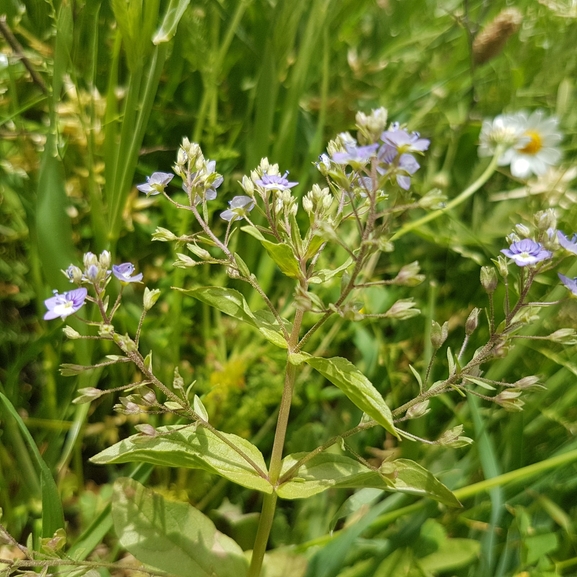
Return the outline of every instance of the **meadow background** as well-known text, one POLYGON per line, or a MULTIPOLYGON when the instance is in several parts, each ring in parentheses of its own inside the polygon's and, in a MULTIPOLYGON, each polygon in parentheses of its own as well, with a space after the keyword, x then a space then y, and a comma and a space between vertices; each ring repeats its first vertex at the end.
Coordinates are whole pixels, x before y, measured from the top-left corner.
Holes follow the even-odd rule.
MULTIPOLYGON (((171 498, 190 501, 247 549, 253 545, 259 495, 196 471, 143 467, 103 467, 90 464, 87 458, 134 431, 141 418, 114 414, 112 395, 92 404, 72 405, 77 387, 114 386, 133 381, 133 369, 120 365, 63 378, 57 369, 62 362, 95 363, 114 350, 88 341, 66 341, 60 323, 43 321, 45 298, 70 287, 60 270, 80 263, 83 252, 111 250, 117 262, 136 262, 149 287, 163 290, 160 302, 147 318, 143 343, 155 351, 155 364, 168 380, 177 364, 186 383, 194 379, 216 427, 246 437, 269 451, 282 387, 282 370, 276 349, 206 306, 170 290, 170 286, 226 285, 228 278, 207 267, 174 270, 174 246, 150 242, 157 225, 185 234, 192 223, 169 205, 137 193, 135 186, 156 170, 169 171, 183 136, 199 143, 225 179, 214 205, 214 227, 224 227, 217 215, 240 190, 237 181, 266 156, 299 181, 298 195, 320 180, 313 163, 336 133, 353 129, 355 112, 385 106, 390 116, 432 141, 414 186, 419 193, 438 188, 451 199, 477 178, 488 161, 477 158, 481 120, 508 111, 543 109, 558 116, 564 136, 562 167, 529 187, 501 171, 459 209, 405 235, 376 267, 383 273, 418 259, 427 280, 413 291, 423 315, 404 322, 333 323, 313 349, 353 359, 394 407, 410 397, 414 382, 408 364, 424 369, 431 319, 450 322, 449 342, 458 346, 461 328, 472 306, 486 307, 486 296, 479 283, 479 266, 491 264, 515 223, 531 221, 534 212, 554 206, 566 233, 577 230, 576 191, 571 190, 576 156, 577 7, 569 0, 518 1, 523 23, 500 52, 483 65, 472 64, 471 37, 511 3, 499 1, 319 0, 134 0, 86 1, 3 0, 0 68, 0 391, 8 401, 0 409, 0 502, 3 525, 17 541, 40 543, 43 462, 54 476, 67 521, 67 553, 74 558, 114 561, 125 557, 112 530, 109 501, 113 479, 130 473, 171 498)), ((352 441, 365 458, 377 461, 394 454, 422 462, 460 495, 465 507, 458 511, 406 496, 364 491, 355 502, 351 492, 331 490, 304 501, 282 502, 270 540, 308 561, 307 577, 384 577, 389 575, 526 576, 577 575, 577 400, 575 349, 541 341, 525 341, 491 368, 491 379, 538 374, 547 388, 527 397, 523 413, 514 413, 455 395, 432 400, 430 414, 409 426, 412 433, 433 438, 449 426, 461 424, 476 443, 460 450, 393 442, 383 430, 370 430, 352 441)), ((325 387, 320 376, 305 372, 298 384, 288 437, 288 451, 309 450, 361 415, 337 389, 325 387)), ((542 334, 577 323, 577 305, 569 301, 543 312, 542 334)), ((290 290, 268 259, 251 263, 269 294, 278 298, 290 290)), ((143 288, 131 285, 119 320, 127 332, 136 330, 143 288)), ((561 296, 554 276, 540 280, 541 294, 561 296)), ((388 296, 376 291, 369 299, 398 298, 393 289, 388 296)), ((12 554, 0 545, 0 558, 12 554)))

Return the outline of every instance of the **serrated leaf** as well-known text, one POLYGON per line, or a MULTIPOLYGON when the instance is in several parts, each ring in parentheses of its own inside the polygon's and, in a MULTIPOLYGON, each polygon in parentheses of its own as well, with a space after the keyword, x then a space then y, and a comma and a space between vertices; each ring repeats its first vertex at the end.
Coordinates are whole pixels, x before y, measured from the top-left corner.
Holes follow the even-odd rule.
POLYGON ((282 273, 289 277, 298 279, 302 277, 302 272, 298 261, 291 247, 285 243, 275 243, 267 240, 257 228, 252 226, 245 226, 240 229, 257 239, 280 269, 282 273))
MULTIPOLYGON (((328 453, 322 453, 314 457, 300 468, 293 479, 282 484, 277 490, 279 497, 287 499, 305 498, 332 488, 371 488, 432 498, 445 504, 457 507, 462 506, 452 492, 431 473, 413 461, 400 459, 383 463, 379 469, 373 469, 347 456, 328 453)), ((298 453, 286 456, 283 460, 281 476, 285 473, 300 459, 307 453, 298 453)))
POLYGON ((177 577, 245 577, 248 571, 248 563, 240 546, 229 537, 217 531, 212 521, 196 509, 186 503, 170 501, 148 489, 132 479, 122 478, 115 481, 112 504, 112 519, 121 544, 125 548, 141 562, 177 577))
MULTIPOLYGON (((269 481, 260 476, 246 460, 212 432, 202 426, 183 428, 173 426, 157 428, 158 435, 153 438, 144 438, 140 435, 134 435, 115 444, 89 459, 96 464, 108 464, 132 462, 145 462, 162 466, 202 469, 221 476, 245 487, 267 493, 272 493, 272 487, 269 481)), ((229 433, 220 433, 242 451, 266 474, 267 469, 262 454, 258 448, 245 439, 229 433)))
POLYGON ((365 375, 348 360, 340 357, 327 358, 315 357, 309 357, 305 361, 341 390, 359 408, 370 416, 387 430, 398 438, 399 436, 394 425, 391 412, 380 393, 376 389, 365 375))

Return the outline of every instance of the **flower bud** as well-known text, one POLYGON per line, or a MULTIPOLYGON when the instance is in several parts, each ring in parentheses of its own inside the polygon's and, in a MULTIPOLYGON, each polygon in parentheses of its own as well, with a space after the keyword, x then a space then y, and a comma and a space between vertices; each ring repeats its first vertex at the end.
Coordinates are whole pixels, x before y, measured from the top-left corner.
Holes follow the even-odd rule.
POLYGON ((161 227, 157 227, 152 237, 152 241, 158 241, 165 242, 178 240, 178 237, 169 230, 161 227))
POLYGON ((67 338, 72 340, 81 338, 82 335, 75 330, 71 327, 70 326, 66 326, 62 329, 64 333, 67 338))
POLYGON ((83 278, 83 274, 82 270, 78 267, 71 264, 66 271, 62 271, 69 280, 75 284, 81 284, 83 278))
POLYGON ((515 229, 520 236, 525 238, 529 238, 531 236, 531 232, 529 228, 525 225, 520 223, 515 226, 515 229))
POLYGON ((148 424, 140 424, 135 426, 136 430, 143 435, 151 437, 155 437, 157 435, 157 431, 156 430, 152 425, 148 424))
POLYGON ((113 338, 114 342, 126 353, 133 352, 137 352, 137 347, 134 341, 127 335, 121 335, 117 333, 114 333, 113 338))
POLYGON ((534 215, 535 223, 537 227, 540 231, 546 231, 550 228, 554 230, 557 228, 557 219, 556 214, 554 209, 550 208, 543 211, 539 211, 534 215))
POLYGON ((461 435, 463 431, 463 425, 459 425, 455 427, 444 432, 441 436, 437 441, 438 444, 454 448, 457 448, 471 444, 473 441, 472 439, 461 435))
POLYGON ((93 387, 88 387, 84 388, 78 389, 77 393, 80 395, 72 401, 75 404, 82 404, 90 402, 98 398, 104 394, 104 391, 93 387))
POLYGON ((469 315, 465 324, 465 332, 467 336, 471 335, 476 329, 478 325, 478 316, 481 309, 474 308, 469 315))
POLYGON ((418 200, 418 204, 420 208, 427 209, 438 209, 443 207, 447 199, 446 195, 438 188, 436 188, 431 190, 418 200))
POLYGON ((521 394, 521 391, 510 390, 506 390, 493 397, 493 400, 507 411, 516 412, 521 411, 524 403, 520 398, 521 394))
POLYGON ((432 323, 430 339, 431 339, 431 343, 434 349, 437 350, 443 345, 446 340, 448 336, 448 322, 445 322, 442 326, 437 322, 433 320, 432 323))
POLYGON ((386 311, 385 316, 388 318, 394 318, 398 319, 403 320, 416 316, 420 314, 420 310, 413 308, 415 305, 415 301, 411 298, 407 299, 399 299, 386 311))
POLYGON ((425 415, 430 411, 429 406, 429 399, 418 403, 414 405, 408 409, 406 415, 409 419, 413 419, 418 418, 425 415))
POLYGON ((507 278, 509 273, 507 260, 503 255, 499 255, 496 260, 493 260, 497 266, 497 267, 499 273, 503 278, 507 278))
POLYGON ((554 332, 547 337, 549 340, 569 345, 572 344, 576 344, 576 333, 575 329, 567 328, 562 328, 554 332))
POLYGON ((96 267, 99 263, 98 262, 98 258, 91 252, 86 252, 83 257, 83 261, 85 269, 88 269, 91 265, 95 265, 96 267))
POLYGON ((105 270, 109 268, 111 264, 111 255, 109 251, 108 250, 104 250, 101 254, 99 258, 100 267, 105 270))
POLYGON ((535 376, 527 376, 519 380, 514 383, 514 387, 519 390, 525 390, 533 388, 545 388, 539 384, 539 377, 535 376))
POLYGON ((251 197, 254 197, 254 193, 255 189, 254 183, 250 178, 245 175, 245 176, 242 177, 241 186, 247 195, 251 197))
POLYGON ((303 208, 307 214, 311 215, 314 209, 313 202, 310 197, 307 195, 305 196, 304 196, 302 200, 302 204, 303 208))
POLYGON ((143 306, 146 311, 150 310, 154 306, 158 299, 161 293, 162 292, 158 289, 149 290, 146 286, 144 290, 143 301, 143 306))
POLYGON ((113 325, 103 323, 99 327, 99 336, 103 338, 108 338, 113 337, 115 333, 113 325))
POLYGON ((481 284, 486 291, 490 294, 494 294, 498 282, 497 277, 497 273, 493 266, 481 266, 481 284))

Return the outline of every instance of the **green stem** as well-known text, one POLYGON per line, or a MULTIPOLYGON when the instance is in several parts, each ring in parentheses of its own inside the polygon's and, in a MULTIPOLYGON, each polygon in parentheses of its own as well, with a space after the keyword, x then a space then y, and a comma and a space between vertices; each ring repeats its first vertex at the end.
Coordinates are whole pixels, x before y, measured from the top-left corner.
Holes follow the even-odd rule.
POLYGON ((498 147, 491 161, 485 170, 474 183, 473 183, 459 195, 446 204, 444 208, 436 210, 426 215, 421 218, 406 224, 397 232, 391 238, 391 242, 396 240, 412 230, 437 218, 462 203, 475 193, 480 188, 484 185, 496 169, 498 161, 502 153, 502 149, 498 147))
MULTIPOLYGON (((277 497, 276 488, 281 472, 283 452, 296 377, 296 366, 287 361, 284 385, 273 445, 269 470, 269 480, 273 487, 273 493, 264 497, 263 504, 249 570, 248 577, 259 577, 274 517, 277 497)), ((295 314, 292 331, 288 343, 289 354, 294 351, 295 347, 298 342, 299 334, 304 314, 303 310, 298 308, 295 314)))
POLYGON ((263 503, 263 508, 260 517, 255 544, 252 555, 251 562, 247 577, 259 577, 261 572, 264 557, 275 513, 277 496, 275 491, 272 494, 264 496, 263 503))

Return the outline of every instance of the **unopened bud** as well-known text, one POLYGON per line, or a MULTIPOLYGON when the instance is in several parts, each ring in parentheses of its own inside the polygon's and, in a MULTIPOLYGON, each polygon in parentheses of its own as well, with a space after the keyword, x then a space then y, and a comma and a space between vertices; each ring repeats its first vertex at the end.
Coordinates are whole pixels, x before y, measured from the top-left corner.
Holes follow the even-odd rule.
POLYGON ((490 266, 482 266, 480 274, 480 281, 483 287, 488 294, 494 293, 498 284, 498 280, 496 272, 494 267, 490 266))
POLYGON ((140 424, 135 426, 136 431, 137 430, 143 435, 151 437, 155 437, 157 434, 157 432, 155 428, 149 424, 140 424))
POLYGON ((413 419, 418 418, 425 415, 430 411, 429 406, 429 399, 418 403, 414 405, 408 409, 406 415, 409 419, 413 419))
POLYGON ((105 250, 101 253, 101 254, 99 258, 100 268, 105 270, 109 268, 111 264, 111 255, 109 251, 105 250))
POLYGON ((83 261, 85 269, 87 269, 92 265, 98 266, 99 262, 98 263, 98 258, 91 252, 86 252, 83 257, 83 261))
POLYGON ((149 290, 146 286, 144 290, 143 301, 143 306, 146 311, 150 310, 154 306, 158 299, 161 293, 162 292, 158 289, 149 290))
POLYGON ((576 333, 575 329, 567 328, 562 328, 564 329, 559 329, 548 336, 549 340, 565 344, 576 344, 576 333))
POLYGON ((537 212, 534 217, 537 228, 541 231, 546 231, 549 229, 555 230, 557 227, 557 219, 556 214, 554 209, 550 208, 545 210, 537 212))
POLYGON ((529 228, 525 225, 520 223, 515 226, 515 229, 520 236, 525 238, 529 238, 531 236, 531 232, 529 228))
POLYGON ((67 338, 72 340, 81 338, 82 335, 75 330, 71 327, 70 326, 66 326, 62 329, 64 333, 67 338))
POLYGON ((114 326, 110 324, 104 324, 104 323, 99 326, 99 336, 102 338, 108 338, 113 337, 115 333, 114 326))
POLYGON ((494 401, 506 410, 513 412, 517 412, 521 411, 523 406, 524 406, 524 402, 520 399, 521 391, 509 390, 505 390, 493 398, 494 401))
POLYGON ((88 387, 84 388, 78 389, 77 393, 80 395, 72 401, 75 404, 82 404, 90 402, 98 398, 104 394, 104 391, 93 387, 88 387))
POLYGON ((403 320, 416 316, 420 314, 420 310, 415 308, 414 309, 415 303, 411 297, 410 299, 400 299, 394 303, 390 309, 386 311, 385 316, 389 318, 394 318, 398 319, 403 320))
POLYGON ((137 352, 137 347, 134 341, 127 335, 121 335, 117 333, 114 333, 113 338, 114 342, 126 353, 133 352, 137 352))
POLYGON ((503 278, 507 278, 509 273, 508 265, 507 260, 503 255, 499 255, 496 260, 493 260, 497 266, 497 269, 499 273, 503 278))
POLYGON ((476 329, 478 325, 478 318, 480 309, 474 308, 469 315, 465 324, 465 332, 467 336, 471 335, 476 329))
POLYGON ((457 448, 471 444, 473 441, 472 439, 464 436, 461 436, 463 431, 463 425, 459 425, 449 430, 445 431, 437 441, 438 444, 454 448, 457 448))
POLYGON ((169 230, 162 227, 157 227, 152 237, 152 241, 168 242, 178 240, 178 237, 169 230))
POLYGON ((448 322, 445 322, 442 326, 437 322, 433 320, 432 323, 430 339, 434 349, 437 350, 443 345, 446 340, 448 336, 448 322))
POLYGON ((515 382, 514 385, 515 388, 521 390, 525 390, 533 388, 543 388, 543 386, 539 384, 539 377, 535 376, 527 376, 515 382))
POLYGON ((420 274, 420 267, 418 261, 415 261, 411 263, 402 267, 395 278, 394 283, 398 285, 413 287, 419 284, 425 280, 425 275, 420 274))

